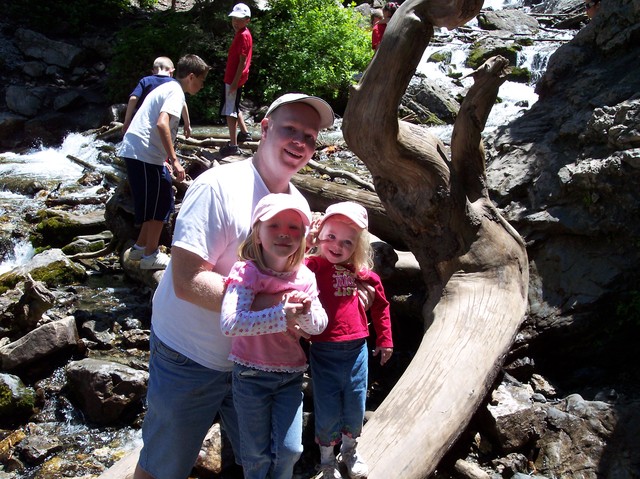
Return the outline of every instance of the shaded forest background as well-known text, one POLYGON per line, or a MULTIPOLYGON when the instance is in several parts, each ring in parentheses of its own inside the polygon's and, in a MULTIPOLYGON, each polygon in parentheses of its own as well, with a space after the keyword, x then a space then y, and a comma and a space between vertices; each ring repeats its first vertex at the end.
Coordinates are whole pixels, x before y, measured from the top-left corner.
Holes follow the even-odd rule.
MULTIPOLYGON (((12 23, 63 41, 67 37, 85 36, 93 30, 103 32, 111 31, 113 36, 111 62, 107 65, 108 81, 108 98, 115 103, 122 102, 140 78, 149 74, 154 59, 160 55, 170 56, 175 63, 185 53, 196 53, 213 67, 203 90, 188 101, 193 122, 211 124, 219 121, 218 108, 223 73, 228 49, 233 37, 229 15, 235 0, 196 0, 192 8, 184 11, 156 10, 156 0, 141 0, 139 5, 133 7, 128 0, 76 0, 72 2, 61 0, 31 0, 27 2, 4 2, 3 11, 12 23)), ((364 70, 371 58, 370 35, 367 29, 368 19, 351 8, 344 8, 332 0, 271 0, 269 10, 262 11, 251 1, 245 2, 252 8, 252 19, 249 27, 254 39, 254 52, 249 81, 245 86, 244 98, 259 105, 268 104, 283 91, 303 91, 323 97, 330 101, 338 113, 344 111, 353 75, 364 70)))

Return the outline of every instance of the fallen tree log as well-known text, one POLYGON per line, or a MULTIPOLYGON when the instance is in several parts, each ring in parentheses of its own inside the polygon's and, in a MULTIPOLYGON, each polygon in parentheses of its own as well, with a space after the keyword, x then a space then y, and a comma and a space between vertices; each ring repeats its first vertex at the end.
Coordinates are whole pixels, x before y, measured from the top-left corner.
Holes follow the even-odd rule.
POLYGON ((431 475, 446 452, 463 431, 489 391, 512 344, 526 311, 528 280, 528 266, 525 246, 519 235, 502 218, 489 199, 485 181, 485 162, 481 133, 500 86, 506 79, 508 62, 500 57, 489 59, 474 75, 475 82, 466 95, 455 123, 451 144, 451 159, 438 139, 396 118, 399 102, 433 34, 433 26, 454 28, 474 17, 482 5, 481 1, 409 0, 403 3, 391 20, 374 58, 357 86, 352 90, 343 123, 343 134, 350 149, 362 160, 372 173, 376 190, 388 216, 419 263, 429 296, 423 310, 425 333, 416 355, 403 375, 364 427, 359 449, 369 466, 369 479, 421 479, 431 475))

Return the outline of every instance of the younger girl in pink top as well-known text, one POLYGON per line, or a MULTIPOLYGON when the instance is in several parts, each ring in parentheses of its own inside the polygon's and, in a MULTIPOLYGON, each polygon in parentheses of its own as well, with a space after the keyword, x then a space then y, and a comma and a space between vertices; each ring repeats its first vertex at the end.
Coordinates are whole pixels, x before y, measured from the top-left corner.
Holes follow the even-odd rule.
POLYGON ((240 429, 241 457, 245 479, 291 479, 293 468, 302 451, 302 378, 307 366, 306 358, 299 341, 301 335, 320 334, 327 326, 327 316, 319 301, 315 276, 303 263, 305 248, 306 229, 310 225, 311 213, 305 200, 300 195, 270 194, 259 200, 254 211, 251 232, 239 249, 240 260, 234 265, 227 279, 227 288, 221 308, 221 327, 224 334, 233 337, 230 358, 234 363, 232 391, 240 429))

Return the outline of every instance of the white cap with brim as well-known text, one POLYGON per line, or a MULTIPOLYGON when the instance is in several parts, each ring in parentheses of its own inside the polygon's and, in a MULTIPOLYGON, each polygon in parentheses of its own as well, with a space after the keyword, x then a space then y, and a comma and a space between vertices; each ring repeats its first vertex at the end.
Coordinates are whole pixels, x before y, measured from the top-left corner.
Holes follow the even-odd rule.
POLYGON ((360 204, 353 202, 342 202, 333 204, 327 207, 324 217, 322 218, 322 222, 333 216, 340 215, 346 217, 359 227, 365 230, 368 226, 368 214, 366 209, 360 204))
POLYGON ((246 4, 242 3, 238 3, 233 7, 232 12, 228 15, 231 17, 244 18, 251 17, 251 13, 250 9, 246 4))
POLYGON ((309 226, 311 222, 311 212, 306 200, 300 196, 296 195, 279 193, 275 194, 269 194, 265 196, 259 201, 254 210, 252 217, 252 227, 258 221, 266 221, 272 218, 282 211, 291 210, 298 212, 305 227, 309 226))
POLYGON ((324 100, 318 97, 308 95, 301 93, 287 93, 275 100, 269 107, 265 115, 266 118, 282 105, 296 103, 304 103, 314 108, 318 113, 320 117, 320 129, 328 128, 332 126, 334 121, 334 113, 330 105, 324 100))

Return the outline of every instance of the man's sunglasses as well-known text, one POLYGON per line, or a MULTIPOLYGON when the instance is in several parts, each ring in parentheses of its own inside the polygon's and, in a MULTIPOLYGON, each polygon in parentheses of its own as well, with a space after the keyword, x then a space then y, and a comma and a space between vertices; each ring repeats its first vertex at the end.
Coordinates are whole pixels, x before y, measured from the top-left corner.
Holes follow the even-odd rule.
POLYGON ((585 2, 585 9, 587 10, 594 7, 600 3, 600 0, 593 0, 591 1, 585 2))

